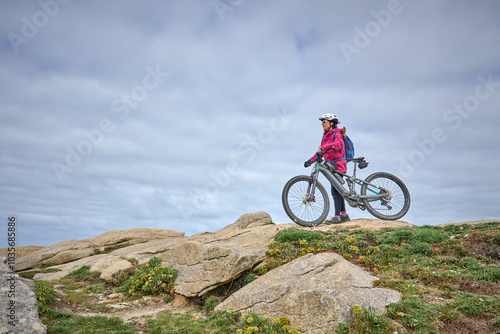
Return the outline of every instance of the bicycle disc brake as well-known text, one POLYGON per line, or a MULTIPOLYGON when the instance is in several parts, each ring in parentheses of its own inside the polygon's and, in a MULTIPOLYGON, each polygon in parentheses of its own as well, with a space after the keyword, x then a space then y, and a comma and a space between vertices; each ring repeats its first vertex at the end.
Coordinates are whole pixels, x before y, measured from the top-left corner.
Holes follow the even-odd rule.
POLYGON ((315 201, 315 197, 310 195, 310 194, 307 193, 302 196, 302 200, 303 204, 307 205, 308 206, 312 206, 312 205, 315 201))

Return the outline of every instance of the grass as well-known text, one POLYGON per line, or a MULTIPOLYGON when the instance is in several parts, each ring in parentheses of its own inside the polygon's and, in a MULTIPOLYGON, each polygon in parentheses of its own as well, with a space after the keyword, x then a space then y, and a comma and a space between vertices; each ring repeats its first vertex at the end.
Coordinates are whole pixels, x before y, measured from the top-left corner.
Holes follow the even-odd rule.
POLYGON ((230 333, 243 334, 259 333, 262 334, 298 334, 298 332, 290 327, 290 321, 286 318, 278 318, 271 321, 266 317, 256 313, 251 312, 244 316, 240 313, 229 310, 228 311, 212 313, 210 316, 202 319, 197 318, 191 313, 179 314, 175 314, 168 312, 163 312, 156 317, 156 319, 148 321, 148 334, 175 334, 179 333, 194 334, 226 334, 230 333))
POLYGON ((41 273, 49 273, 56 272, 57 270, 52 268, 48 268, 48 269, 35 270, 27 271, 19 273, 19 276, 25 278, 29 279, 33 279, 36 274, 41 273))
POLYGON ((348 324, 341 324, 337 329, 337 333, 384 333, 397 331, 401 333, 446 333, 445 327, 466 323, 470 326, 487 327, 493 332, 499 331, 500 320, 500 274, 498 252, 500 223, 486 223, 486 224, 439 227, 434 226, 408 227, 375 231, 359 230, 340 230, 323 233, 316 231, 299 230, 294 228, 278 232, 274 242, 269 245, 268 257, 263 272, 273 269, 305 254, 332 251, 340 254, 350 261, 379 277, 378 286, 394 289, 402 293, 402 301, 388 305, 387 313, 382 316, 375 316, 371 310, 360 310, 357 314, 353 311, 353 321, 348 324))
POLYGON ((106 254, 111 253, 112 251, 126 247, 130 246, 130 243, 122 243, 124 244, 119 244, 112 246, 105 247, 103 250, 99 249, 95 249, 93 254, 91 255, 106 254))
POLYGON ((77 316, 73 314, 51 311, 45 319, 44 323, 48 325, 47 334, 97 334, 101 333, 132 334, 136 334, 137 330, 131 323, 124 323, 121 319, 114 317, 109 318, 104 316, 97 316, 91 317, 77 316))
POLYGON ((100 272, 96 271, 92 272, 90 272, 90 266, 84 266, 79 269, 75 270, 66 276, 77 280, 89 281, 94 279, 100 276, 100 272))
MULTIPOLYGON (((337 327, 336 332, 342 334, 365 333, 413 333, 500 332, 500 276, 498 250, 500 243, 500 223, 485 224, 438 227, 428 226, 408 228, 386 229, 377 231, 359 230, 336 230, 325 232, 292 228, 278 231, 274 242, 270 244, 266 260, 259 270, 260 275, 308 253, 335 252, 379 278, 375 283, 378 287, 394 289, 402 294, 401 301, 388 305, 386 313, 378 316, 372 309, 364 309, 354 306, 352 310, 352 320, 337 327)), ((90 267, 82 267, 57 282, 36 282, 36 291, 42 320, 48 327, 48 333, 170 333, 236 333, 240 334, 255 333, 296 333, 287 318, 268 319, 263 315, 253 313, 245 315, 229 310, 222 312, 213 312, 221 297, 209 297, 193 311, 181 314, 164 311, 137 327, 113 316, 117 311, 99 303, 98 296, 133 290, 130 297, 136 299, 160 293, 168 298, 177 274, 175 269, 161 266, 161 260, 154 258, 144 266, 131 259, 132 269, 117 273, 115 286, 100 279, 98 272, 90 272, 90 267), (104 315, 95 317, 84 317, 58 310, 56 306, 62 304, 104 315), (56 293, 53 288, 56 284, 62 293, 56 293)), ((242 279, 247 283, 259 278, 253 273, 246 273, 242 279)), ((166 302, 171 299, 163 297, 166 302)))

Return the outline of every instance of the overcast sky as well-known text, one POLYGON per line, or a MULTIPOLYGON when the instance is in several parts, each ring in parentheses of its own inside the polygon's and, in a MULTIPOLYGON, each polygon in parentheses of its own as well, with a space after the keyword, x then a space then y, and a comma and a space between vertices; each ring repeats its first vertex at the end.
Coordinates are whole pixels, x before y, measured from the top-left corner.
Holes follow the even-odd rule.
MULTIPOLYGON (((500 1, 415 0, 366 1, 302 0, 235 0, 97 1, 41 0, 37 1, 0 1, 0 146, 1 152, 0 247, 6 246, 8 216, 17 219, 17 245, 48 245, 64 240, 89 238, 111 230, 144 227, 169 229, 190 234, 221 229, 245 213, 263 211, 270 213, 275 223, 289 223, 281 204, 281 191, 288 178, 311 172, 302 165, 316 151, 323 132, 318 117, 327 112, 336 114, 354 142, 357 156, 365 156, 370 165, 358 175, 364 178, 377 170, 395 173, 407 184, 413 201, 410 210, 403 220, 419 225, 499 218, 500 138, 500 1)), ((348 207, 351 218, 371 218, 370 213, 348 207)))

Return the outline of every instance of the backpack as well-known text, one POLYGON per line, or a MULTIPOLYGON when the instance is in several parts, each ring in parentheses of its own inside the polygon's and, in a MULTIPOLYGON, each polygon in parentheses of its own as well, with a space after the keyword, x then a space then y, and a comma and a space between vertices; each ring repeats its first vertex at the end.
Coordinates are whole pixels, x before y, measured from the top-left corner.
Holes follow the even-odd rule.
MULTIPOLYGON (((331 160, 334 161, 338 161, 343 160, 350 159, 354 158, 354 154, 355 154, 353 142, 350 139, 346 134, 346 128, 344 127, 342 131, 340 133, 342 134, 344 143, 344 150, 341 149, 345 157, 346 158, 331 160)), ((332 138, 332 142, 335 139, 335 135, 340 132, 335 132, 332 138)))

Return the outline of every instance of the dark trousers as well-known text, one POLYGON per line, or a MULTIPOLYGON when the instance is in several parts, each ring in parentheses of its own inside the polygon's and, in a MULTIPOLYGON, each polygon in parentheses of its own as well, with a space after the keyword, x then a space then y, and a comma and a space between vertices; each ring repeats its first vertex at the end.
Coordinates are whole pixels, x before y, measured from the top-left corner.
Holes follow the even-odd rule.
POLYGON ((340 212, 342 211, 344 212, 346 211, 345 206, 345 201, 341 194, 335 189, 333 185, 331 189, 334 202, 335 212, 335 216, 340 216, 340 212))

